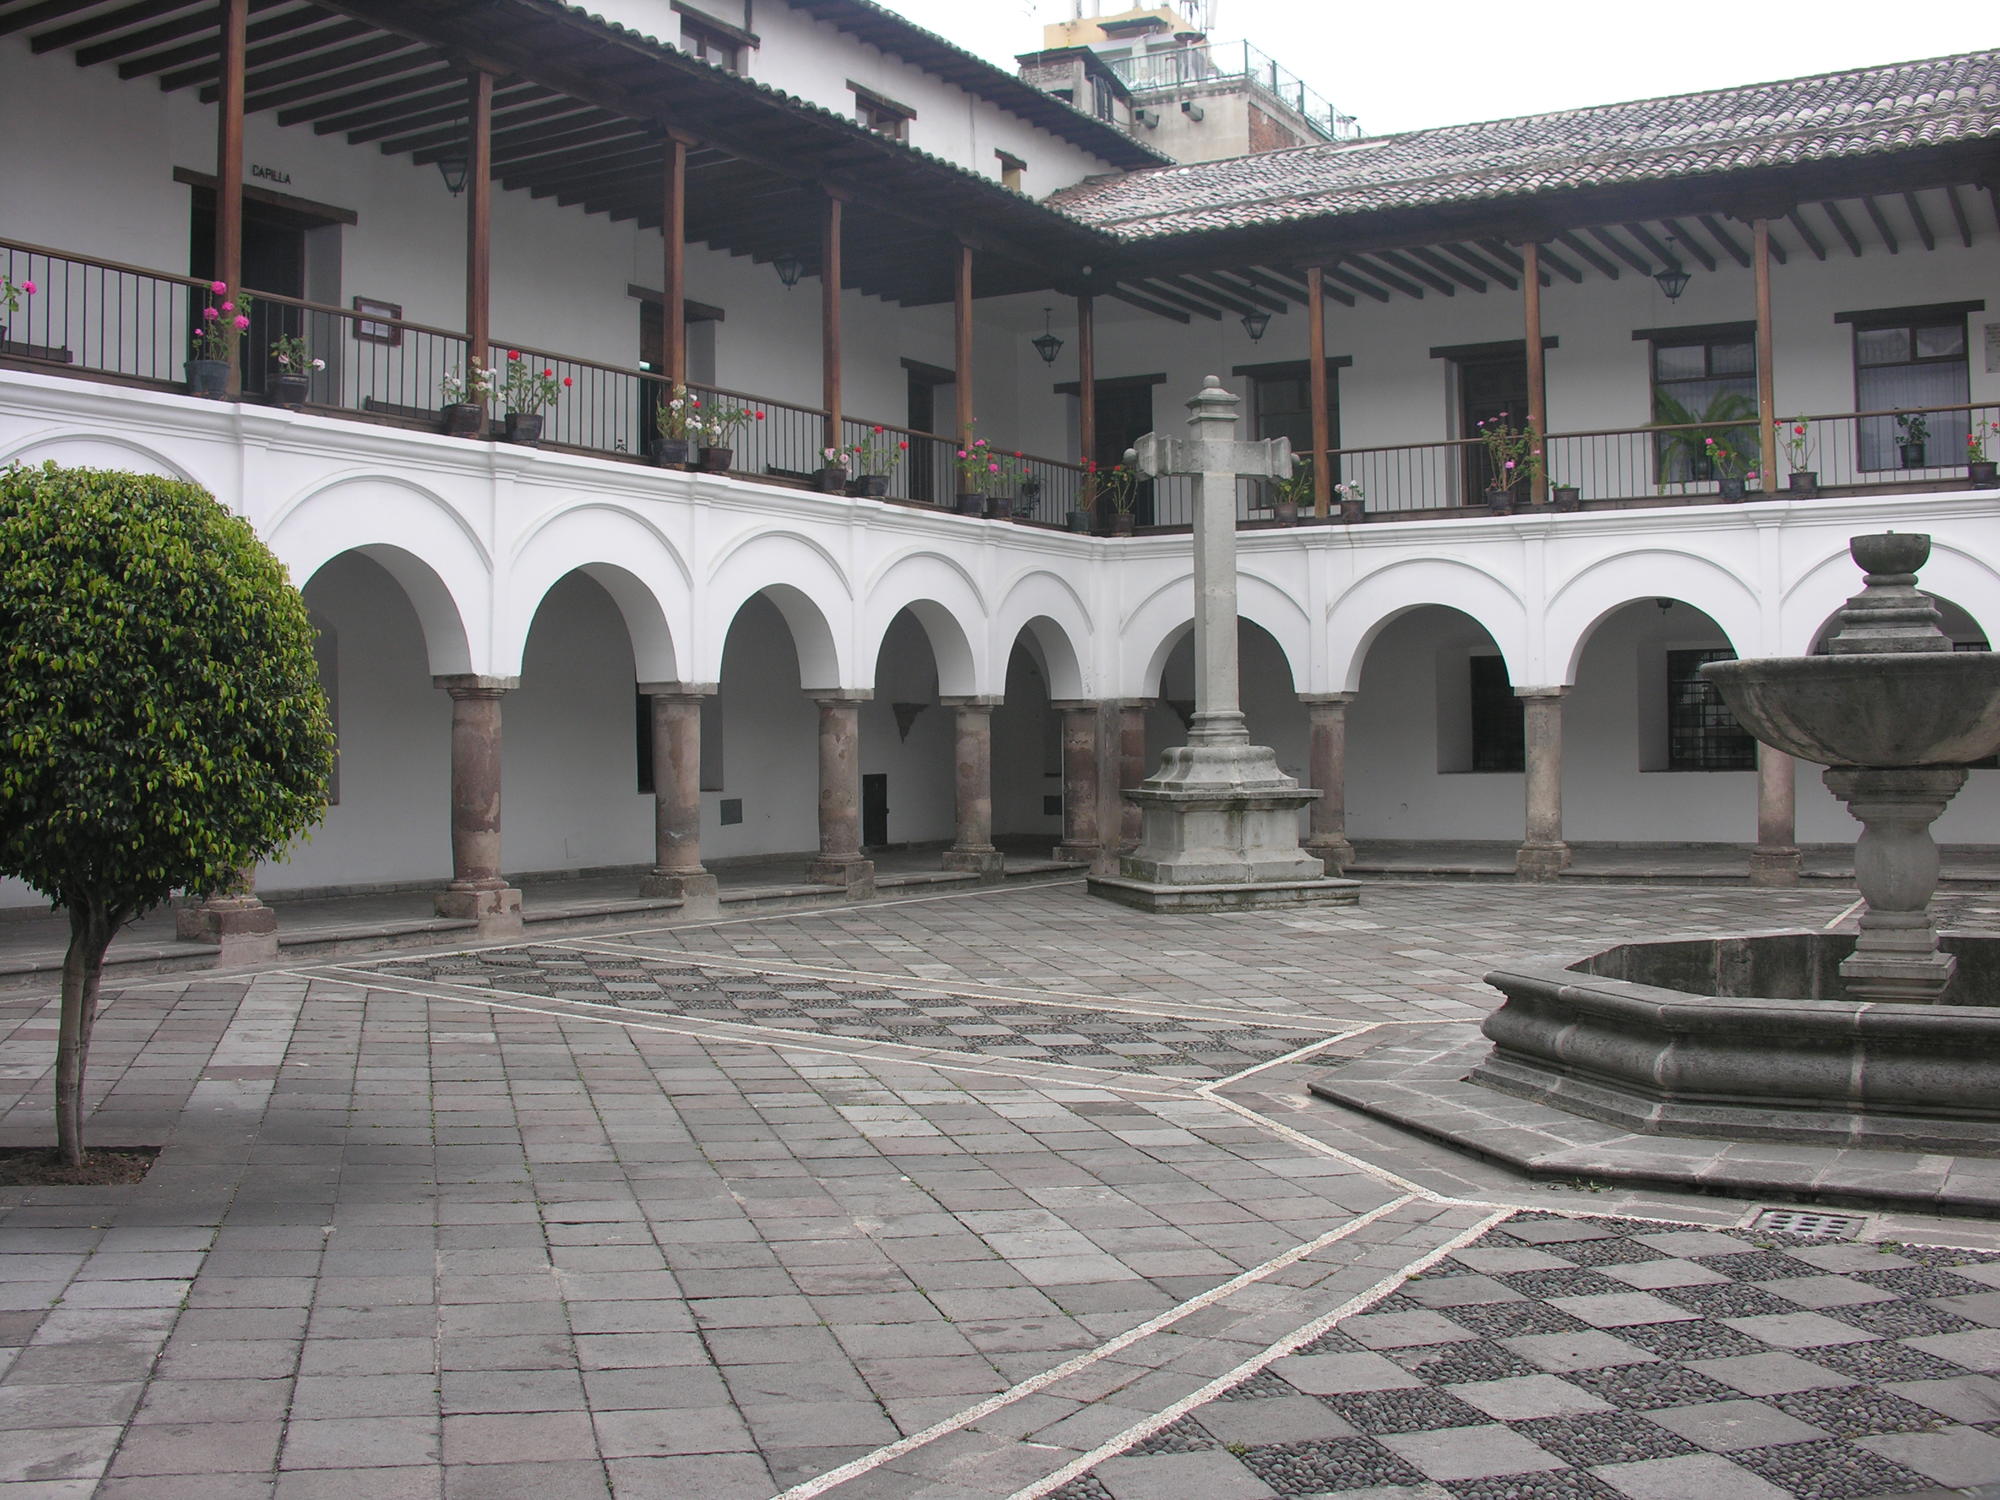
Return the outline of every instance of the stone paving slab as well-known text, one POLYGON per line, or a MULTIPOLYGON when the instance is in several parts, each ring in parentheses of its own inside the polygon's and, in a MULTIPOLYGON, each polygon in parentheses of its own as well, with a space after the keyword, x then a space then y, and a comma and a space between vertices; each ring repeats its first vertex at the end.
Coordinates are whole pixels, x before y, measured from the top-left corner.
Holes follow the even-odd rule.
MULTIPOLYGON (((1539 1187, 1309 1096, 1317 1052, 1089 1068, 1001 1051, 926 1049, 873 1036, 874 1015, 965 1009, 1032 1037, 1044 1023, 1307 1041, 1350 1051, 1489 1007, 1478 973, 1594 930, 1625 938, 1663 930, 1656 892, 1372 887, 1358 913, 1315 919, 1107 917, 1073 888, 1001 889, 505 949, 446 983, 372 965, 128 984, 107 995, 91 1070, 95 1139, 165 1143, 144 1184, 0 1192, 0 1488, 106 1499, 706 1496, 1026 1500, 1060 1487, 1089 1496, 1355 1493, 1356 1477, 1408 1500, 1554 1495, 1818 1494, 1827 1474, 1896 1475, 1907 1489, 1959 1488, 2000 1439, 2000 1272, 1988 1254, 1757 1243, 1737 1230, 1754 1205, 1654 1191, 1539 1187), (690 1016, 608 986, 635 972, 690 979, 689 993, 833 1011, 816 1031, 690 1016), (564 984, 591 973, 595 997, 565 1000, 506 986, 553 963, 564 984), (1874 1427, 1835 1424, 1829 1403, 1860 1386, 1874 1427), (1662 1365, 1685 1371, 1647 1408, 1630 1387, 1662 1365)), ((47 996, 0 1010, 0 1145, 47 1138, 47 996)), ((1697 892, 1665 914, 1774 926, 1836 918, 1839 893, 1697 892)), ((1877 1216, 1870 1234, 2000 1249, 1994 1226, 1877 1216)))

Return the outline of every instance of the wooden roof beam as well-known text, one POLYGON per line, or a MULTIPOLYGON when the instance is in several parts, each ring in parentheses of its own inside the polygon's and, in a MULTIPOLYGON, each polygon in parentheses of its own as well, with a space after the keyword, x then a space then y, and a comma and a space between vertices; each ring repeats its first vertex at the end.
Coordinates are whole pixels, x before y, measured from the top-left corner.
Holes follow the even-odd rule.
MULTIPOLYGON (((1322 279, 1330 282, 1336 280, 1378 302, 1386 304, 1391 300, 1391 294, 1382 287, 1343 266, 1330 265, 1323 268, 1322 279)), ((1328 290, 1333 290, 1329 284, 1328 290)))
MULTIPOLYGON (((206 30, 216 30, 217 16, 215 5, 194 0, 142 0, 38 34, 31 39, 31 51, 37 55, 89 42, 94 38, 125 32, 125 36, 109 44, 114 50, 98 62, 120 54, 123 49, 135 50, 206 30), (148 22, 158 23, 136 33, 127 30, 148 22)), ((79 66, 89 66, 79 55, 79 66)))
POLYGON ((1220 321, 1223 315, 1222 311, 1209 303, 1196 299, 1180 289, 1149 279, 1137 283, 1137 289, 1147 296, 1215 321, 1220 321))
POLYGON ((1127 288, 1114 285, 1108 291, 1106 295, 1154 315, 1172 320, 1184 325, 1192 323, 1190 315, 1152 300, 1127 288))
POLYGON ((1716 215, 1702 213, 1698 219, 1720 248, 1732 258, 1741 268, 1748 269, 1751 263, 1749 250, 1738 244, 1731 234, 1719 221, 1716 215))
POLYGON ((1286 273, 1268 268, 1252 267, 1238 267, 1234 274, 1253 285, 1263 288, 1285 299, 1288 303, 1302 303, 1309 298, 1309 288, 1304 280, 1286 273))
MULTIPOLYGON (((246 81, 260 71, 276 68, 316 49, 360 40, 372 50, 357 54, 356 61, 392 49, 397 43, 370 30, 364 23, 343 17, 314 16, 309 13, 292 13, 272 18, 273 30, 261 46, 253 46, 246 54, 246 81)), ((199 83, 209 83, 202 102, 213 103, 220 93, 213 82, 220 74, 219 49, 214 39, 205 37, 170 54, 177 59, 186 58, 191 65, 164 72, 159 83, 164 91, 175 91, 199 83)), ((161 59, 142 59, 129 66, 150 68, 161 59)), ((127 68, 119 68, 121 78, 126 76, 127 68)))
POLYGON ((1392 266, 1446 296, 1455 296, 1457 288, 1454 282, 1446 279, 1420 263, 1406 251, 1375 251, 1375 258, 1385 264, 1392 266))
POLYGON ((1663 226, 1678 244, 1684 247, 1706 271, 1712 273, 1717 270, 1718 262, 1705 243, 1693 234, 1678 220, 1669 218, 1661 221, 1663 226))
POLYGON ((1906 191, 1902 196, 1926 251, 1934 251, 1936 247, 1936 238, 1918 201, 1914 192, 1906 191))
POLYGON ((1628 222, 1620 226, 1640 247, 1664 266, 1678 264, 1678 256, 1668 250, 1643 223, 1628 222))
POLYGON ((1348 308, 1355 308, 1358 304, 1355 294, 1347 290, 1332 284, 1322 271, 1320 278, 1320 289, 1323 295, 1336 301, 1348 308))
POLYGON ((76 9, 75 0, 43 0, 43 3, 30 5, 10 15, 0 15, 0 36, 18 31, 30 30, 47 22, 59 20, 76 9))
MULTIPOLYGON (((196 39, 182 45, 132 58, 118 66, 117 75, 123 82, 193 63, 206 65, 204 76, 214 76, 219 70, 219 38, 215 14, 212 10, 206 25, 186 33, 196 39)), ((246 29, 246 41, 253 46, 333 19, 329 13, 311 5, 251 22, 246 29)), ((108 43, 99 48, 81 49, 76 57, 80 65, 89 65, 86 59, 94 60, 102 52, 106 57, 130 54, 126 49, 110 50, 118 44, 108 43)))
POLYGON ((1291 305, 1290 300, 1220 269, 1189 274, 1198 283, 1212 286, 1275 314, 1289 313, 1291 305))
POLYGON ((1653 274, 1652 269, 1647 261, 1607 228, 1592 225, 1587 231, 1590 235, 1641 275, 1649 277, 1653 274))
POLYGON ((1240 317, 1253 315, 1268 310, 1258 303, 1247 300, 1223 288, 1205 274, 1186 272, 1172 278, 1172 284, 1190 294, 1209 301, 1240 317))
POLYGON ((1615 281, 1621 276, 1618 266, 1588 245, 1574 231, 1563 231, 1556 236, 1557 242, 1565 246, 1606 277, 1615 281))
POLYGON ((1820 261, 1825 261, 1827 257, 1826 248, 1803 219, 1797 207, 1788 212, 1787 219, 1808 249, 1820 261))
POLYGON ((1820 205, 1827 218, 1848 248, 1852 256, 1858 259, 1863 255, 1863 248, 1857 235, 1835 202, 1827 201, 1820 205))
POLYGON ((1407 253, 1412 261, 1420 262, 1469 290, 1482 295, 1487 289, 1486 281, 1473 275, 1455 262, 1446 258, 1433 247, 1425 246, 1413 246, 1407 253))
POLYGON ((245 94, 245 112, 254 113, 321 97, 373 79, 404 77, 416 71, 433 67, 440 60, 436 54, 422 49, 411 50, 379 58, 336 73, 308 76, 300 81, 245 94))
POLYGON ((1970 249, 1974 243, 1969 219, 1963 204, 1958 195, 1958 186, 1949 184, 1944 190, 1957 229, 1964 247, 1970 249))
POLYGON ((1388 288, 1420 301, 1425 294, 1422 286, 1397 274, 1392 266, 1383 262, 1379 257, 1371 258, 1356 255, 1347 257, 1347 261, 1388 288))
MULTIPOLYGON (((631 136, 657 139, 657 133, 643 124, 591 111, 509 131, 495 130, 491 136, 494 158, 514 160, 631 136)), ((382 142, 380 150, 387 155, 410 154, 415 165, 428 165, 462 147, 465 131, 446 128, 407 134, 382 142)))
POLYGON ((1893 255, 1899 254, 1899 244, 1875 196, 1869 194, 1862 197, 1863 205, 1889 253, 1893 255))
MULTIPOLYGON (((318 49, 351 36, 347 22, 322 32, 308 32, 273 44, 250 58, 245 77, 246 112, 253 110, 248 97, 307 81, 321 82, 331 73, 374 65, 403 52, 433 54, 429 49, 418 49, 405 39, 379 33, 327 52, 318 49)), ((220 71, 214 64, 162 76, 161 89, 172 92, 220 71)), ((198 96, 204 104, 214 104, 219 96, 219 83, 204 84, 198 96)), ((316 88, 317 93, 330 92, 325 88, 316 88)))
POLYGON ((1483 257, 1468 244, 1454 242, 1436 247, 1436 254, 1454 259, 1470 268, 1478 278, 1492 280, 1508 291, 1519 290, 1519 275, 1483 257))

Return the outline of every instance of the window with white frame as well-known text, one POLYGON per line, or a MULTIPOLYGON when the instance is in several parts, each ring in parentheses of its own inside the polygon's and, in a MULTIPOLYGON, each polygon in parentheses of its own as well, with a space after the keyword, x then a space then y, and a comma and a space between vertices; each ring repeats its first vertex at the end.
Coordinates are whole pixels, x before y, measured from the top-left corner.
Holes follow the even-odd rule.
POLYGON ((1858 411, 1912 414, 1900 425, 1894 415, 1864 417, 1857 424, 1857 463, 1863 472, 1959 463, 1964 455, 1969 419, 1967 411, 1934 411, 1969 401, 1966 314, 1984 304, 1921 307, 1839 315, 1853 325, 1856 398, 1858 411))
POLYGON ((855 119, 867 129, 900 141, 908 141, 908 125, 915 115, 914 110, 850 81, 849 87, 855 98, 855 119))
POLYGON ((1756 467, 1759 443, 1756 414, 1755 324, 1746 323, 1640 331, 1650 344, 1653 418, 1657 424, 1684 429, 1655 436, 1656 466, 1659 484, 1701 482, 1716 478, 1704 439, 1711 436, 1732 450, 1734 472, 1740 475, 1756 467), (1745 425, 1724 425, 1749 419, 1745 425))

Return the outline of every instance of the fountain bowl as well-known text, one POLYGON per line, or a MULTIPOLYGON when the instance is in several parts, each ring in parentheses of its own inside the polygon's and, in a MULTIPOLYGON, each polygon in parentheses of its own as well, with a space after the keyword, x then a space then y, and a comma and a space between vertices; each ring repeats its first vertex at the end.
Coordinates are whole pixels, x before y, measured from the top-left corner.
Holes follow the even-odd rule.
POLYGON ((1715 685, 1739 723, 1756 738, 1796 757, 1823 765, 1875 768, 1964 765, 2000 750, 2000 654, 1936 651, 1885 656, 1862 654, 1753 659, 1705 664, 1701 674, 1715 685))

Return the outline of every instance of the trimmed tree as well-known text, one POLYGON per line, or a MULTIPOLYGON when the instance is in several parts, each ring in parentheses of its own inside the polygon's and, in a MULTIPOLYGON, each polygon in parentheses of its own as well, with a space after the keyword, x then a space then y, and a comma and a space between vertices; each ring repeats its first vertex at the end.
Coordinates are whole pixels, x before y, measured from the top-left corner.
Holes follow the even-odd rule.
POLYGON ((119 928, 181 890, 205 893, 232 888, 242 868, 280 852, 321 818, 331 763, 332 737, 303 599, 249 525, 196 485, 135 473, 57 468, 0 470, 0 874, 18 877, 68 913, 70 940, 63 968, 55 1095, 58 1147, 68 1165, 81 1164, 84 1075, 104 955, 119 928))

